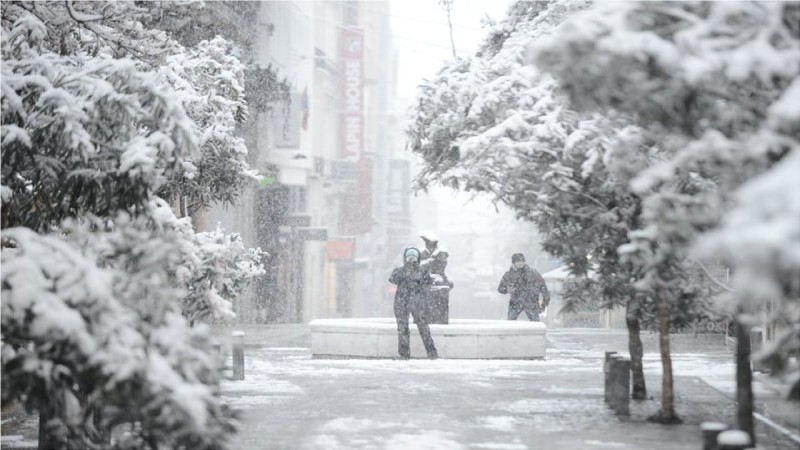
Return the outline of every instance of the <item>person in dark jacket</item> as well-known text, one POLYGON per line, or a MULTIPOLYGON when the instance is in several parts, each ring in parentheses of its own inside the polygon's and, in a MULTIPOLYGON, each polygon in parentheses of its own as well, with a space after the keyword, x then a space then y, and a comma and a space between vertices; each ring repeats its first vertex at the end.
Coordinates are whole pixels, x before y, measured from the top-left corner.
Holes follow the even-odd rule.
POLYGON ((420 266, 420 253, 418 249, 411 247, 404 249, 403 257, 404 265, 394 269, 389 279, 390 283, 397 285, 394 302, 394 313, 396 318, 398 330, 398 351, 401 358, 406 359, 410 358, 410 342, 409 313, 413 316, 429 358, 436 359, 438 354, 431 335, 425 311, 426 294, 433 281, 429 272, 420 266))
POLYGON ((445 273, 449 256, 448 252, 438 246, 438 238, 430 231, 426 230, 419 233, 425 245, 425 248, 420 255, 421 265, 429 271, 433 279, 433 284, 429 289, 426 304, 426 313, 429 324, 448 324, 449 320, 449 292, 455 286, 447 277, 445 273))
POLYGON ((508 320, 516 320, 523 310, 531 321, 539 321, 539 313, 549 305, 550 295, 544 280, 538 272, 526 264, 524 255, 517 253, 512 256, 512 267, 504 274, 497 291, 502 294, 510 294, 510 299, 508 313, 508 320), (539 299, 540 293, 543 298, 539 299))

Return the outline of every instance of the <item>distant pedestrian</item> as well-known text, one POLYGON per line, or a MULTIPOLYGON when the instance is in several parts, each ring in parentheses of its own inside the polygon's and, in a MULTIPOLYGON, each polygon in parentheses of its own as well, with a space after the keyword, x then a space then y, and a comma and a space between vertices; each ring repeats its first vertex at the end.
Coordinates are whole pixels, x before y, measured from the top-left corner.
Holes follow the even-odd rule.
POLYGON ((502 294, 510 294, 508 314, 508 320, 516 320, 523 310, 531 321, 539 321, 539 313, 549 305, 550 295, 544 280, 538 272, 526 264, 524 255, 517 253, 512 256, 512 267, 504 274, 497 291, 502 294), (541 293, 541 301, 539 297, 541 293))
POLYGON ((438 354, 433 341, 425 312, 426 295, 433 281, 429 272, 420 266, 420 253, 418 249, 409 246, 403 253, 403 266, 394 269, 388 281, 397 285, 394 302, 394 313, 396 318, 398 330, 398 350, 400 357, 406 359, 410 358, 410 341, 409 314, 413 317, 429 358, 436 359, 438 354))
POLYGON ((422 266, 428 269, 433 279, 433 283, 428 292, 426 304, 426 312, 429 324, 447 324, 449 321, 449 292, 454 286, 445 273, 449 257, 449 253, 443 249, 438 244, 438 238, 433 232, 426 230, 420 232, 420 236, 425 244, 425 248, 422 252, 420 257, 422 266))

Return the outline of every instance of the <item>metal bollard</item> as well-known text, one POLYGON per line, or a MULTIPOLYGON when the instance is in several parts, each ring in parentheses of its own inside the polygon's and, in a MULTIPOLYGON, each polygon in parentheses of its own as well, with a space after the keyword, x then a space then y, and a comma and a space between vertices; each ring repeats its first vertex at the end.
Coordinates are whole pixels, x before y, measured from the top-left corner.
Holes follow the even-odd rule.
POLYGON ((233 370, 233 380, 244 380, 244 337, 245 333, 242 331, 234 331, 232 334, 232 348, 233 370))
POLYGON ((603 371, 604 371, 604 399, 607 404, 609 402, 610 388, 610 358, 618 353, 615 351, 606 351, 603 371))
MULTIPOLYGON (((751 355, 761 350, 763 343, 763 329, 760 327, 753 327, 750 331, 750 335, 751 355)), ((766 372, 766 368, 764 363, 762 361, 751 358, 752 370, 755 372, 766 372)))
POLYGON ((744 450, 751 447, 751 442, 749 434, 741 430, 727 430, 720 433, 717 437, 718 450, 744 450))
POLYGON ((611 408, 619 415, 629 415, 630 411, 630 359, 619 355, 613 355, 610 360, 610 391, 609 396, 611 408))
POLYGON ((703 444, 703 450, 718 450, 717 439, 719 434, 728 428, 726 424, 719 422, 703 422, 700 426, 702 434, 703 444))

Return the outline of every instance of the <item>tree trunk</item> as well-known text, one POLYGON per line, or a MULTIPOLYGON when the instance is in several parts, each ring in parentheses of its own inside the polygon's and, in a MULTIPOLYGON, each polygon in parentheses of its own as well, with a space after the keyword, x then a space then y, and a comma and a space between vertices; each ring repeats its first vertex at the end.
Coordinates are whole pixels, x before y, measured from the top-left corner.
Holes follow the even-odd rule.
POLYGON ((50 427, 48 427, 48 422, 55 416, 48 407, 42 407, 39 412, 38 448, 40 450, 49 450, 67 448, 66 443, 59 439, 58 440, 57 433, 50 427))
POLYGON ((754 402, 752 384, 752 372, 750 360, 751 353, 750 330, 747 326, 741 323, 737 320, 735 323, 737 339, 736 358, 737 366, 736 370, 737 392, 737 423, 740 430, 747 432, 750 436, 751 442, 751 446, 755 446, 754 417, 753 418, 754 402))
POLYGON ((179 195, 179 212, 180 218, 188 217, 187 216, 187 210, 186 199, 184 195, 179 195))
POLYGON ((640 334, 640 324, 638 319, 626 314, 626 323, 628 331, 629 343, 628 341, 631 364, 632 386, 632 391, 631 398, 635 400, 644 400, 647 396, 646 385, 643 370, 643 346, 640 334))
POLYGON ((658 308, 659 340, 663 374, 662 379, 662 398, 660 410, 648 420, 660 423, 670 424, 683 423, 677 415, 674 408, 674 387, 672 370, 669 335, 670 323, 670 314, 669 305, 666 298, 661 294, 658 299, 658 308))

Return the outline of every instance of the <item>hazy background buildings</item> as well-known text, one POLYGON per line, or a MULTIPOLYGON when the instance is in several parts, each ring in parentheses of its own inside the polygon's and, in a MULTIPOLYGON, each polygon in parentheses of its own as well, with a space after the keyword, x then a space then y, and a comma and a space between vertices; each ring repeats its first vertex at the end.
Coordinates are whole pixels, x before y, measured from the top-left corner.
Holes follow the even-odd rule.
MULTIPOLYGON (((258 3, 251 52, 242 59, 253 67, 275 67, 291 86, 290 103, 274 101, 261 108, 253 106, 245 130, 252 165, 268 177, 260 185, 251 187, 233 208, 212 207, 198 222, 199 228, 213 228, 220 222, 225 229, 241 232, 246 244, 258 246, 269 253, 266 263, 267 274, 252 286, 236 307, 241 322, 301 322, 323 317, 390 316, 393 290, 386 278, 406 245, 423 245, 416 232, 426 228, 436 232, 451 256, 448 272, 456 285, 451 298, 452 317, 503 317, 506 300, 494 291, 514 252, 525 252, 531 265, 543 271, 556 266, 540 250, 533 226, 514 219, 513 214, 481 198, 475 199, 443 189, 414 194, 411 189, 414 165, 403 134, 407 108, 417 80, 433 73, 443 60, 452 57, 452 49, 442 44, 441 35, 448 32, 446 12, 434 2, 283 1, 258 3), (429 9, 428 21, 412 20, 408 8, 429 9)), ((477 2, 467 2, 452 11, 458 53, 473 51, 481 36, 480 20, 489 9, 499 16, 505 5, 483 6, 477 2)), ((247 89, 258 94, 258 78, 247 89)))

